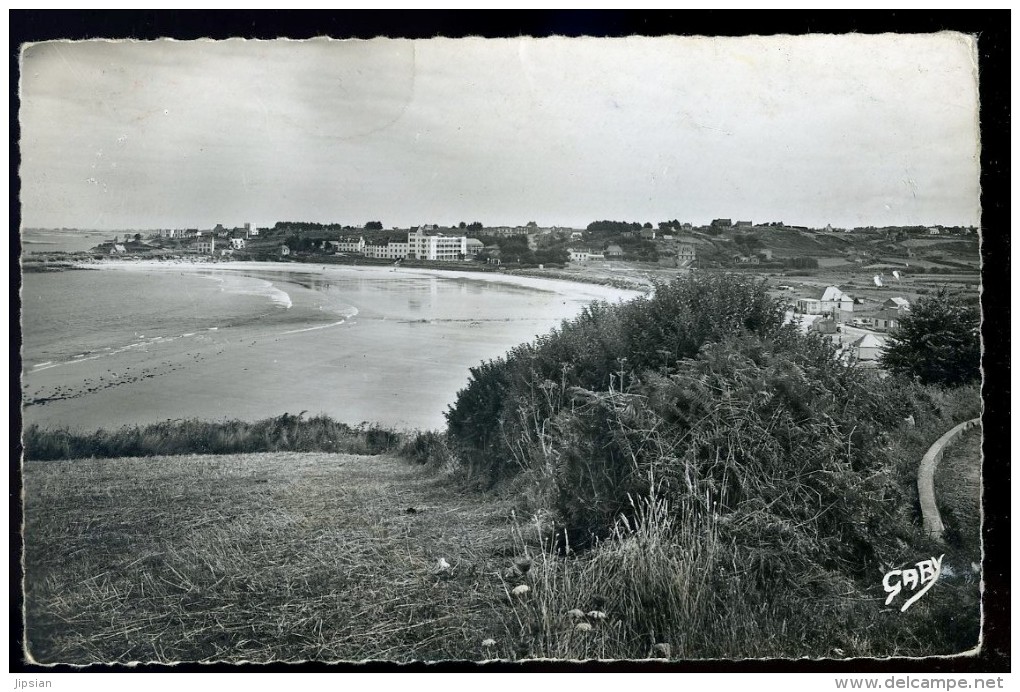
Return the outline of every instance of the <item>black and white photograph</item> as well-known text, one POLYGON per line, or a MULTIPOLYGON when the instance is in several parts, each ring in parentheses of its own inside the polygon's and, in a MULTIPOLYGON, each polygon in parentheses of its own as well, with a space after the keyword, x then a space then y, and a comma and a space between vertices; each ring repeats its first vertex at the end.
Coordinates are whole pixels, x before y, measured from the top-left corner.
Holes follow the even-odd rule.
POLYGON ((843 34, 135 40, 114 37, 26 42, 17 47, 20 211, 20 368, 13 396, 20 396, 23 659, 32 666, 468 662, 479 669, 542 662, 629 661, 657 665, 701 661, 967 659, 985 646, 982 442, 982 199, 978 35, 946 32, 843 34))

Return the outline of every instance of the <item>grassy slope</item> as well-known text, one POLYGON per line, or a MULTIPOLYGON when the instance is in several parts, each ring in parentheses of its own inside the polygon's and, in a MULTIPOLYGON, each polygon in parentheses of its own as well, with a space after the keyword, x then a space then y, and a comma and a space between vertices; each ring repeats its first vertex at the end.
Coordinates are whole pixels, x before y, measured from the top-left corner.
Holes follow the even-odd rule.
MULTIPOLYGON (((490 636, 502 640, 513 615, 501 575, 515 554, 507 506, 475 493, 459 495, 420 468, 390 457, 278 453, 207 457, 200 456, 34 463, 25 465, 26 608, 29 650, 39 662, 270 660, 419 660, 484 658, 481 642, 490 636), (440 556, 452 565, 447 574, 436 574, 440 556)), ((494 656, 511 652, 488 650, 494 656)))
POLYGON ((936 471, 935 482, 937 500, 942 518, 947 527, 947 540, 960 563, 961 568, 969 567, 968 561, 981 563, 981 481, 980 477, 981 463, 981 428, 967 432, 956 444, 949 447, 936 471))
MULTIPOLYGON (((448 481, 403 459, 316 453, 275 453, 242 455, 162 457, 29 463, 24 467, 27 637, 33 659, 45 663, 316 660, 478 660, 486 658, 608 658, 649 656, 646 644, 621 642, 631 612, 618 581, 696 578, 700 571, 669 562, 660 544, 666 536, 638 534, 587 561, 555 558, 537 548, 538 524, 516 522, 509 502, 472 491, 461 493, 448 481), (583 633, 565 615, 571 608, 603 609, 599 594, 607 595, 608 620, 583 633), (526 576, 508 574, 515 559, 527 554, 536 561, 526 576), (508 593, 518 584, 530 584, 531 593, 518 597, 508 593), (440 557, 451 565, 439 571, 440 557)), ((855 604, 833 621, 830 641, 849 656, 942 652, 924 638, 912 644, 888 629, 913 631, 896 609, 882 608, 877 598, 855 604)), ((673 656, 681 658, 805 655, 795 622, 787 636, 763 638, 759 629, 772 620, 766 613, 749 613, 705 636, 693 631, 673 642, 673 656)), ((976 609, 975 585, 968 583, 942 584, 908 613, 921 626, 933 617, 931 609, 976 609)), ((690 584, 676 592, 684 599, 698 590, 690 584)), ((700 566, 697 551, 679 556, 700 566)))

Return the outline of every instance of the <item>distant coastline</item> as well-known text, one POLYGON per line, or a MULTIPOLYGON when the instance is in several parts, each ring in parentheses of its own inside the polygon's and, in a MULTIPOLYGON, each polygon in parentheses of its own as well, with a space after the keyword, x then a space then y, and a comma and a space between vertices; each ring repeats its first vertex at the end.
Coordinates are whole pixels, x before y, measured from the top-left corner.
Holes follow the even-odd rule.
MULTIPOLYGON (((54 252, 50 253, 37 253, 22 257, 21 266, 23 272, 41 273, 80 270, 91 270, 128 265, 153 268, 182 265, 207 265, 223 268, 239 265, 313 271, 315 266, 330 267, 365 267, 394 268, 393 262, 360 258, 345 258, 344 262, 333 258, 329 262, 319 258, 265 261, 257 260, 220 259, 204 256, 149 257, 99 258, 91 252, 54 252)), ((484 266, 470 267, 459 263, 455 266, 445 266, 440 262, 405 262, 399 265, 399 271, 427 272, 442 275, 461 273, 500 280, 514 277, 603 286, 616 289, 646 292, 653 286, 651 280, 635 272, 633 276, 611 275, 607 272, 582 274, 559 269, 494 269, 484 266)))

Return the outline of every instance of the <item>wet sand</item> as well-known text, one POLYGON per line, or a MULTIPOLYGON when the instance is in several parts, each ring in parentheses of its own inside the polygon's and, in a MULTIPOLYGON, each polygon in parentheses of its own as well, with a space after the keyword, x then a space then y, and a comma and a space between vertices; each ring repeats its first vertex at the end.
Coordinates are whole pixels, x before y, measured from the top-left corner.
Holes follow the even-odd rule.
POLYGON ((118 355, 115 361, 100 358, 31 372, 24 378, 25 424, 88 430, 182 418, 253 420, 285 413, 323 413, 352 424, 364 421, 405 428, 436 428, 444 426, 443 413, 468 380, 470 368, 546 331, 578 313, 590 301, 629 299, 638 293, 596 285, 504 275, 407 269, 256 263, 185 264, 149 261, 103 267, 110 271, 184 271, 193 268, 229 272, 276 272, 350 282, 364 277, 372 292, 352 296, 358 314, 339 325, 333 323, 271 333, 233 329, 206 331, 175 342, 157 341, 118 355))

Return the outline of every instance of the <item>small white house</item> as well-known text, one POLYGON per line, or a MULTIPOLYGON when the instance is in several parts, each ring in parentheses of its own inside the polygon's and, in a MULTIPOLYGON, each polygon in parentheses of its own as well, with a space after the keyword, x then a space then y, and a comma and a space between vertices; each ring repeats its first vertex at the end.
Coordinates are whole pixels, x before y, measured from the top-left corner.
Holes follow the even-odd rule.
POLYGON ((594 253, 587 249, 576 249, 568 248, 571 262, 587 262, 593 260, 600 260, 604 259, 604 255, 601 253, 594 253))
POLYGON ((832 312, 838 310, 849 312, 853 312, 853 298, 847 294, 843 293, 837 286, 829 286, 824 291, 820 301, 820 307, 823 312, 832 312))
POLYGON ((852 354, 858 362, 871 363, 877 362, 885 345, 885 339, 871 334, 866 334, 850 344, 852 354))
POLYGON ((241 250, 245 249, 246 243, 245 238, 240 237, 230 238, 230 243, 231 249, 236 250, 241 250))

